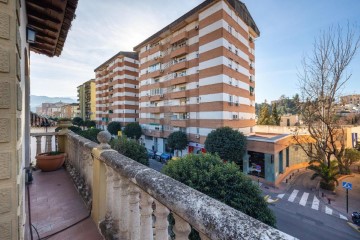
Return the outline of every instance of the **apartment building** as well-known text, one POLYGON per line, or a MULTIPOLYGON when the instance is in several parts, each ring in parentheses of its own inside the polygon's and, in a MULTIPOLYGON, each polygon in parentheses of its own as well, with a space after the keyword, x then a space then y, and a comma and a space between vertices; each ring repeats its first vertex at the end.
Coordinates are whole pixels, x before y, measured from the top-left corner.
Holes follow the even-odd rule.
POLYGON ((247 134, 252 132, 252 128, 255 124, 255 47, 254 40, 261 34, 245 5, 241 2, 236 0, 207 0, 145 40, 133 49, 139 53, 140 65, 139 79, 140 83, 140 117, 139 121, 145 131, 142 140, 147 148, 154 148, 160 152, 168 151, 165 140, 172 131, 182 131, 188 134, 189 146, 185 152, 193 152, 204 151, 204 143, 207 136, 211 131, 219 127, 228 126, 247 134))
POLYGON ((139 115, 138 111, 139 107, 139 93, 138 70, 139 64, 137 52, 127 52, 121 51, 95 69, 96 79, 95 81, 96 85, 96 120, 99 126, 105 129, 108 123, 112 121, 119 121, 124 126, 129 123, 137 121, 139 115))
POLYGON ((77 87, 78 96, 77 94, 78 100, 80 114, 80 117, 85 120, 95 120, 96 118, 96 90, 95 79, 92 79, 88 81, 77 87))
POLYGON ((60 116, 62 118, 69 118, 80 117, 80 113, 79 104, 77 103, 70 103, 72 104, 68 104, 61 107, 61 111, 60 116))
POLYGON ((353 95, 348 95, 340 97, 340 102, 342 105, 351 104, 356 105, 360 105, 360 94, 351 94, 353 95))

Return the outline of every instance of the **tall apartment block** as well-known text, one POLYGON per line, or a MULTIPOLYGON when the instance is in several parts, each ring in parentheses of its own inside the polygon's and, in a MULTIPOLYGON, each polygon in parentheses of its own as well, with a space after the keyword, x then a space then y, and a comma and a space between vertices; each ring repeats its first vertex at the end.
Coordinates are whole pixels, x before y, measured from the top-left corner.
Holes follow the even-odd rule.
POLYGON ((112 121, 119 121, 124 126, 129 123, 137 121, 139 115, 138 111, 139 107, 139 92, 138 71, 139 64, 137 52, 125 52, 121 51, 102 64, 94 70, 96 75, 96 120, 99 126, 105 129, 108 123, 112 121))
POLYGON ((133 49, 139 53, 140 65, 140 117, 139 121, 144 130, 143 140, 147 148, 154 148, 160 152, 167 151, 166 139, 172 131, 182 131, 188 134, 189 143, 188 152, 194 152, 203 151, 204 142, 208 134, 213 130, 220 127, 227 126, 247 134, 252 132, 252 128, 255 124, 255 64, 254 41, 260 33, 245 5, 241 2, 236 0, 207 0, 145 40, 133 49))
POLYGON ((84 120, 95 120, 96 116, 96 92, 95 79, 92 79, 88 81, 77 87, 79 108, 80 112, 80 117, 84 120))

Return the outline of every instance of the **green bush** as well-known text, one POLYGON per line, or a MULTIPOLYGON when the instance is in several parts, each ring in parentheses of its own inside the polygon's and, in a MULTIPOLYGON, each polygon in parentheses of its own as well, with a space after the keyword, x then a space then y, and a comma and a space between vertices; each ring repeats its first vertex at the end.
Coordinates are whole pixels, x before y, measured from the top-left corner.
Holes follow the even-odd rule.
POLYGON ((126 137, 122 137, 117 139, 113 139, 110 143, 111 147, 115 150, 129 158, 130 158, 138 162, 147 166, 149 166, 148 156, 147 151, 145 147, 139 144, 134 140, 132 139, 127 139, 126 137))
POLYGON ((250 178, 243 174, 235 163, 223 163, 219 156, 208 154, 195 155, 191 154, 179 159, 169 161, 167 165, 166 164, 161 172, 203 193, 228 205, 271 226, 275 226, 276 220, 274 215, 267 205, 267 204, 261 194, 261 191, 256 184, 253 184, 250 178))
POLYGON ((93 120, 87 120, 84 122, 84 126, 86 126, 88 128, 96 127, 96 122, 93 120))
POLYGON ((175 131, 177 132, 172 132, 169 136, 167 140, 168 146, 170 148, 174 150, 180 151, 183 150, 187 147, 188 143, 188 141, 186 133, 179 131, 175 131))
POLYGON ((234 130, 229 127, 224 127, 214 130, 209 133, 205 142, 205 149, 210 153, 219 155, 221 159, 228 161, 232 161, 241 165, 243 156, 246 150, 246 146, 247 140, 245 136, 241 132, 234 130))
POLYGON ((72 124, 75 125, 79 127, 83 126, 84 121, 83 120, 81 117, 76 117, 72 119, 72 124))
POLYGON ((130 124, 126 125, 123 131, 124 134, 129 138, 133 138, 137 140, 141 137, 142 133, 142 130, 139 124, 140 123, 134 122, 132 123, 128 123, 130 124))
POLYGON ((121 131, 121 126, 120 122, 114 121, 112 122, 110 122, 107 127, 107 130, 113 135, 118 135, 118 131, 121 131))
POLYGON ((78 134, 83 137, 88 139, 94 142, 99 143, 97 139, 97 134, 102 131, 102 130, 94 128, 92 128, 90 129, 81 131, 76 134, 78 134))
POLYGON ((83 130, 79 127, 75 126, 70 126, 68 129, 75 133, 78 133, 83 130))

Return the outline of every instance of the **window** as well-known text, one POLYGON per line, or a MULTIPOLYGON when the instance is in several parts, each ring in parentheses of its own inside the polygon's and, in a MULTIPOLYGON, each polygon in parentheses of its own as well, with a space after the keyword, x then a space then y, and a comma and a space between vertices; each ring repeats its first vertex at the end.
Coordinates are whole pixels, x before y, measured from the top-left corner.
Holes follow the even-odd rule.
POLYGON ((232 104, 233 100, 233 96, 231 95, 229 95, 229 102, 231 102, 232 104))
POLYGON ((228 59, 229 63, 228 65, 231 69, 232 68, 232 64, 233 60, 230 58, 228 59))
POLYGON ((229 34, 230 32, 232 35, 232 28, 229 24, 228 27, 229 34))

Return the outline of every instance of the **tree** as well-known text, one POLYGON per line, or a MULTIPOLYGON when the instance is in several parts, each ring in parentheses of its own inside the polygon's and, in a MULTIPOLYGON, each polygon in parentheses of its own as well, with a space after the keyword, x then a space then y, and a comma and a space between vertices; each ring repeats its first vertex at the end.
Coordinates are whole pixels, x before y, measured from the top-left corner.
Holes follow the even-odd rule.
POLYGON ((79 127, 83 126, 84 121, 83 120, 81 117, 76 117, 72 119, 72 124, 75 125, 79 127))
POLYGON ((242 173, 237 165, 233 163, 223 163, 221 159, 215 155, 207 154, 197 155, 189 154, 179 159, 169 161, 167 165, 165 165, 162 171, 165 174, 201 192, 226 204, 271 226, 275 226, 276 222, 275 217, 262 196, 261 192, 257 185, 252 183, 251 179, 242 173))
POLYGON ((257 124, 262 125, 270 125, 271 123, 271 115, 269 110, 269 106, 266 101, 262 104, 258 117, 257 124))
POLYGON ((335 157, 338 163, 340 173, 344 173, 345 169, 342 161, 345 151, 345 132, 334 112, 335 99, 339 98, 339 93, 351 76, 346 74, 345 71, 349 65, 360 45, 360 38, 348 24, 346 29, 340 26, 336 27, 331 27, 326 31, 321 32, 320 36, 315 40, 312 55, 305 57, 302 61, 302 70, 299 74, 299 84, 302 97, 304 102, 299 104, 302 119, 309 133, 308 141, 303 141, 297 129, 294 135, 294 139, 301 147, 313 162, 322 162, 327 164, 327 168, 331 169, 331 158, 335 157), (307 147, 309 141, 313 141, 312 148, 307 147))
POLYGON ((123 131, 123 132, 127 137, 136 139, 137 140, 141 137, 142 133, 142 131, 141 127, 138 122, 134 122, 132 123, 128 123, 130 124, 126 125, 123 131))
POLYGON ((83 125, 87 127, 88 128, 96 127, 96 122, 92 120, 86 120, 83 125))
POLYGON ((209 133, 205 142, 205 148, 209 153, 218 154, 223 160, 232 161, 239 164, 243 164, 242 163, 243 156, 246 150, 246 146, 247 140, 243 134, 238 131, 234 130, 229 127, 224 127, 214 130, 209 133))
POLYGON ((278 125, 280 125, 281 117, 281 115, 280 117, 277 110, 277 106, 275 102, 272 106, 271 121, 273 124, 274 125, 280 126, 278 125))
POLYGON ((350 171, 350 166, 355 163, 359 161, 360 159, 360 152, 356 149, 345 149, 345 153, 343 161, 344 168, 344 172, 348 174, 352 171, 350 171))
POLYGON ((308 168, 314 171, 314 173, 311 178, 312 180, 316 178, 316 177, 320 177, 321 179, 320 184, 320 188, 333 191, 335 188, 335 183, 338 184, 337 176, 338 177, 339 176, 338 165, 337 167, 337 162, 338 161, 334 160, 330 162, 330 166, 329 166, 325 163, 322 161, 315 161, 311 162, 311 164, 308 168))
POLYGON ((107 130, 113 135, 118 135, 118 131, 121 131, 121 126, 120 122, 114 121, 113 121, 109 123, 107 127, 107 130))
POLYGON ((137 143, 135 140, 126 138, 127 137, 123 137, 116 139, 112 139, 110 143, 111 147, 115 150, 129 158, 130 158, 138 162, 147 166, 149 166, 149 163, 147 151, 145 147, 137 143))
POLYGON ((186 133, 179 131, 175 131, 177 132, 174 132, 169 135, 167 140, 168 146, 169 147, 174 150, 179 151, 183 150, 187 147, 188 143, 188 141, 186 133))
POLYGON ((102 130, 94 128, 90 128, 92 129, 83 130, 79 132, 77 132, 77 134, 94 142, 99 143, 97 139, 97 137, 98 133, 102 131, 102 130))

